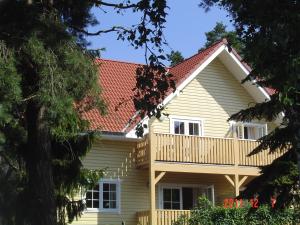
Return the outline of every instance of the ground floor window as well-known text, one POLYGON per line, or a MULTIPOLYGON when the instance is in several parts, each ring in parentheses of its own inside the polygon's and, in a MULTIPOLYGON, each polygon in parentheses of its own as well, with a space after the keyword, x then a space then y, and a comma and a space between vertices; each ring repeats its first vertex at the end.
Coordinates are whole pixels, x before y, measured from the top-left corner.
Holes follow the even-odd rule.
POLYGON ((86 206, 88 210, 95 210, 111 212, 119 211, 120 209, 120 181, 118 180, 101 180, 98 185, 95 186, 92 190, 88 190, 86 193, 85 198, 86 202, 86 206))
POLYGON ((164 188, 163 191, 163 208, 166 209, 180 209, 180 189, 178 188, 164 188))
POLYGON ((160 186, 159 197, 159 204, 160 208, 165 209, 179 209, 188 210, 192 209, 197 206, 198 200, 200 196, 204 196, 208 198, 213 204, 214 202, 214 190, 213 186, 200 186, 192 185, 194 186, 182 185, 162 185, 160 186))

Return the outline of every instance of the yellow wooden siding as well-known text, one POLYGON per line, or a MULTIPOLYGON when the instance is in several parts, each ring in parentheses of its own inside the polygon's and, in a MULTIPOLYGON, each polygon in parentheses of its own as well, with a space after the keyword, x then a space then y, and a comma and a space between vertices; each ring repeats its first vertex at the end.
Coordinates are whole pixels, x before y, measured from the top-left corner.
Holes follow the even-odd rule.
POLYGON ((128 225, 136 225, 136 211, 149 210, 149 198, 148 177, 148 170, 139 170, 135 168, 135 163, 133 159, 133 153, 135 144, 133 143, 105 141, 96 141, 91 151, 87 155, 84 161, 84 167, 91 169, 108 168, 105 178, 120 179, 121 181, 121 213, 109 213, 85 212, 79 220, 72 223, 73 224, 96 225, 121 225, 123 220, 128 225))
MULTIPOLYGON (((254 103, 254 100, 241 85, 239 81, 231 74, 218 58, 210 63, 199 75, 184 88, 182 92, 169 103, 166 107, 165 112, 171 116, 175 116, 198 117, 203 119, 204 133, 205 136, 221 137, 228 137, 232 135, 229 133, 229 124, 227 120, 231 115, 245 108, 249 107, 249 103, 254 103)), ((166 118, 162 121, 156 120, 153 122, 154 132, 158 132, 169 133, 170 123, 170 119, 166 118)))

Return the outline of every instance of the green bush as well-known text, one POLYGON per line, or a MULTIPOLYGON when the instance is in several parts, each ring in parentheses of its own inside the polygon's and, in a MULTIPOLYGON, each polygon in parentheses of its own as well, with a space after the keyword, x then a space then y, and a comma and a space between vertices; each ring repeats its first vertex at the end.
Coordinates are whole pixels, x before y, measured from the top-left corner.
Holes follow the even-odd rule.
POLYGON ((199 201, 198 207, 192 210, 191 215, 189 219, 182 217, 172 225, 294 225, 299 224, 299 211, 290 208, 282 210, 276 210, 267 205, 261 205, 256 209, 252 209, 249 204, 241 208, 231 208, 215 207, 205 198, 200 198, 199 201))

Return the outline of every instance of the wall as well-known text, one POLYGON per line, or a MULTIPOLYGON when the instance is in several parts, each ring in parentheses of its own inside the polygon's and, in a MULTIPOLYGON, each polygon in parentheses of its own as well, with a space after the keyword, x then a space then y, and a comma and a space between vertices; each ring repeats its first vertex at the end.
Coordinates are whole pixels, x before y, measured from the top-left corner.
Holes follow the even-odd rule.
MULTIPOLYGON (((221 137, 231 137, 232 135, 229 128, 229 124, 227 120, 231 115, 245 108, 249 107, 249 104, 254 103, 254 100, 241 85, 239 81, 229 72, 220 60, 216 58, 192 81, 184 88, 182 92, 169 103, 164 111, 171 116, 178 116, 197 117, 203 119, 204 133, 205 136, 221 137)), ((153 123, 154 132, 169 133, 170 131, 170 120, 166 117, 163 121, 155 120, 153 123)))
POLYGON ((92 149, 84 160, 84 166, 89 169, 94 169, 107 168, 107 174, 104 178, 121 179, 121 213, 109 213, 85 212, 81 218, 77 221, 75 221, 71 224, 100 225, 121 225, 122 221, 126 221, 126 225, 136 225, 136 212, 149 209, 149 190, 147 185, 148 183, 148 170, 139 170, 135 169, 135 164, 133 154, 135 143, 111 141, 97 140, 92 149))

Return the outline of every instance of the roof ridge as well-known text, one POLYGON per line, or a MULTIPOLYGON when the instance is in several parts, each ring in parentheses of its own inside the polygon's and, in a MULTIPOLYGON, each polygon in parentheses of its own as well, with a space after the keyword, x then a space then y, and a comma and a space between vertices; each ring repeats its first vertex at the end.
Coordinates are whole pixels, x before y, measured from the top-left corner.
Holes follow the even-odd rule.
POLYGON ((176 67, 177 66, 182 65, 180 64, 184 63, 189 60, 192 59, 192 58, 197 56, 205 51, 206 51, 212 48, 221 43, 225 44, 226 42, 224 41, 227 41, 223 39, 221 40, 220 40, 216 42, 209 46, 210 47, 204 48, 204 49, 189 57, 185 59, 181 62, 170 68, 172 68, 172 69, 176 67))
POLYGON ((107 61, 121 63, 131 64, 138 65, 146 65, 142 63, 128 62, 130 61, 120 60, 113 59, 103 58, 98 58, 97 56, 96 60, 101 61, 102 60, 103 61, 107 61))

